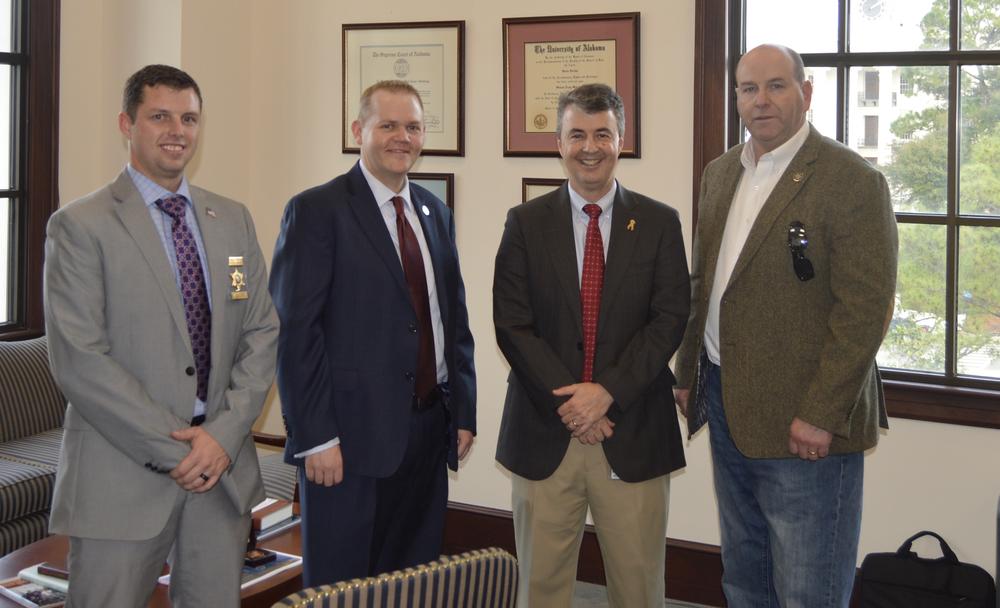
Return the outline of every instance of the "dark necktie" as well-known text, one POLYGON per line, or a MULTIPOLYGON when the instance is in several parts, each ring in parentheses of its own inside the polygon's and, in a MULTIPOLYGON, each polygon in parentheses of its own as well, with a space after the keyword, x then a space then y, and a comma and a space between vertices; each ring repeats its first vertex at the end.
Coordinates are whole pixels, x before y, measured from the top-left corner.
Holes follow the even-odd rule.
POLYGON ((602 236, 599 227, 599 218, 603 210, 596 204, 587 204, 582 209, 589 217, 585 242, 580 295, 581 299, 584 361, 583 366, 582 382, 591 382, 593 378, 597 328, 605 266, 602 236))
POLYGON ((193 351, 197 381, 197 397, 203 402, 207 400, 207 388, 210 366, 211 316, 203 271, 195 240, 185 221, 186 199, 182 196, 170 196, 156 201, 157 206, 172 218, 172 235, 176 258, 187 326, 193 351))
POLYGON ((405 201, 399 196, 391 198, 396 214, 396 224, 400 253, 405 276, 417 319, 417 331, 419 339, 415 393, 418 398, 425 398, 437 384, 436 361, 426 276, 424 262, 416 236, 404 214, 403 207, 405 201))

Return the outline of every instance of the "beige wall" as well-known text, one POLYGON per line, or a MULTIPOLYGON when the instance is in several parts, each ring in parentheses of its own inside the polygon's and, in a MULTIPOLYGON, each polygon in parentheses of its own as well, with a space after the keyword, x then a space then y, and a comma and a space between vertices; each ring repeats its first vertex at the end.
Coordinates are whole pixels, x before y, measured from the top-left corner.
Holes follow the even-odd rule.
MULTIPOLYGON (((456 173, 458 243, 466 282, 479 380, 479 434, 473 452, 451 484, 453 500, 509 509, 509 476, 494 463, 493 456, 508 368, 495 347, 491 318, 492 264, 506 209, 520 201, 520 177, 561 177, 556 159, 502 158, 501 18, 542 14, 608 12, 607 2, 580 0, 560 11, 526 0, 497 3, 432 0, 421 3, 337 3, 324 0, 225 0, 148 3, 129 0, 77 0, 63 3, 60 190, 66 202, 107 182, 124 164, 127 155, 115 127, 121 85, 131 71, 151 61, 179 64, 198 79, 206 100, 202 147, 188 173, 198 184, 244 201, 253 213, 266 257, 271 257, 283 205, 292 194, 348 170, 356 157, 340 154, 341 23, 466 19, 466 154, 464 158, 425 157, 416 170, 456 173)), ((996 500, 1000 482, 996 464, 1000 434, 996 431, 893 419, 893 429, 868 459, 862 552, 892 550, 911 532, 930 527, 951 540, 960 557, 993 569, 996 500)), ((619 175, 624 185, 674 205, 679 211, 690 243, 691 209, 690 200, 694 0, 638 0, 620 10, 641 10, 642 121, 643 159, 621 161, 619 175)), ((718 535, 706 433, 701 433, 688 444, 689 467, 673 477, 669 533, 671 537, 717 544, 718 535)), ((259 427, 280 432, 280 409, 272 398, 259 427)))

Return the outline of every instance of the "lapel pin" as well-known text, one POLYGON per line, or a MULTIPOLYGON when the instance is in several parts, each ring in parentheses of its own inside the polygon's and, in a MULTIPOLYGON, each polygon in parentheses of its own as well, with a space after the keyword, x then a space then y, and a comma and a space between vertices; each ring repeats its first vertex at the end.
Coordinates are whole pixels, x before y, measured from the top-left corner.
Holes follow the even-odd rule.
POLYGON ((217 216, 216 212, 211 208, 206 208, 206 213, 209 217, 216 218, 217 216))
POLYGON ((425 205, 421 205, 421 209, 424 215, 429 217, 430 213, 430 212, 429 208, 425 205))
POLYGON ((631 232, 635 230, 636 224, 636 223, 635 219, 630 219, 627 224, 627 230, 631 232))
POLYGON ((797 172, 792 175, 792 178, 793 182, 798 183, 802 181, 805 175, 801 172, 797 172))

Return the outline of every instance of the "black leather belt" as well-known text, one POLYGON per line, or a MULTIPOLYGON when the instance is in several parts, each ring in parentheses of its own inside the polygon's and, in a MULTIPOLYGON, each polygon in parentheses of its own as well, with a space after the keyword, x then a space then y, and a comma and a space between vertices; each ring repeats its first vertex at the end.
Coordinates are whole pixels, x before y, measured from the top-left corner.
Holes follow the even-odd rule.
POLYGON ((415 411, 421 411, 429 409, 439 404, 447 405, 448 400, 450 393, 447 383, 442 383, 434 387, 426 396, 422 398, 415 395, 413 397, 412 406, 415 411))
POLYGON ((202 415, 198 415, 192 418, 190 422, 190 426, 200 426, 206 421, 206 417, 203 413, 202 415))

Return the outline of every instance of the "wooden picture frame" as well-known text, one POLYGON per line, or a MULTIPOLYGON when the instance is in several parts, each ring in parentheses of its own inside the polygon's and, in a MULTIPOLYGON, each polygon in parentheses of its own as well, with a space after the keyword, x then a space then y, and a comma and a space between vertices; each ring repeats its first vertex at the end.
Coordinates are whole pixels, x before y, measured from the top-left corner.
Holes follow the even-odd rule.
POLYGON ((613 87, 622 98, 625 106, 625 139, 620 157, 625 158, 640 158, 640 123, 639 12, 519 18, 503 18, 504 138, 504 156, 558 156, 555 112, 559 94, 585 83, 602 82, 613 87))
POLYGON ((454 214, 455 209, 454 204, 454 173, 411 172, 407 175, 411 183, 415 183, 427 189, 444 202, 454 214))
POLYGON ((521 202, 523 203, 548 193, 562 186, 567 181, 563 178, 538 178, 522 177, 521 182, 521 194, 522 192, 521 202))
POLYGON ((423 155, 434 156, 464 156, 464 20, 420 22, 347 24, 342 25, 343 62, 342 69, 343 116, 342 121, 342 152, 358 154, 359 150, 352 133, 351 124, 357 118, 361 94, 370 85, 382 80, 404 80, 414 86, 421 94, 426 128, 423 155))

